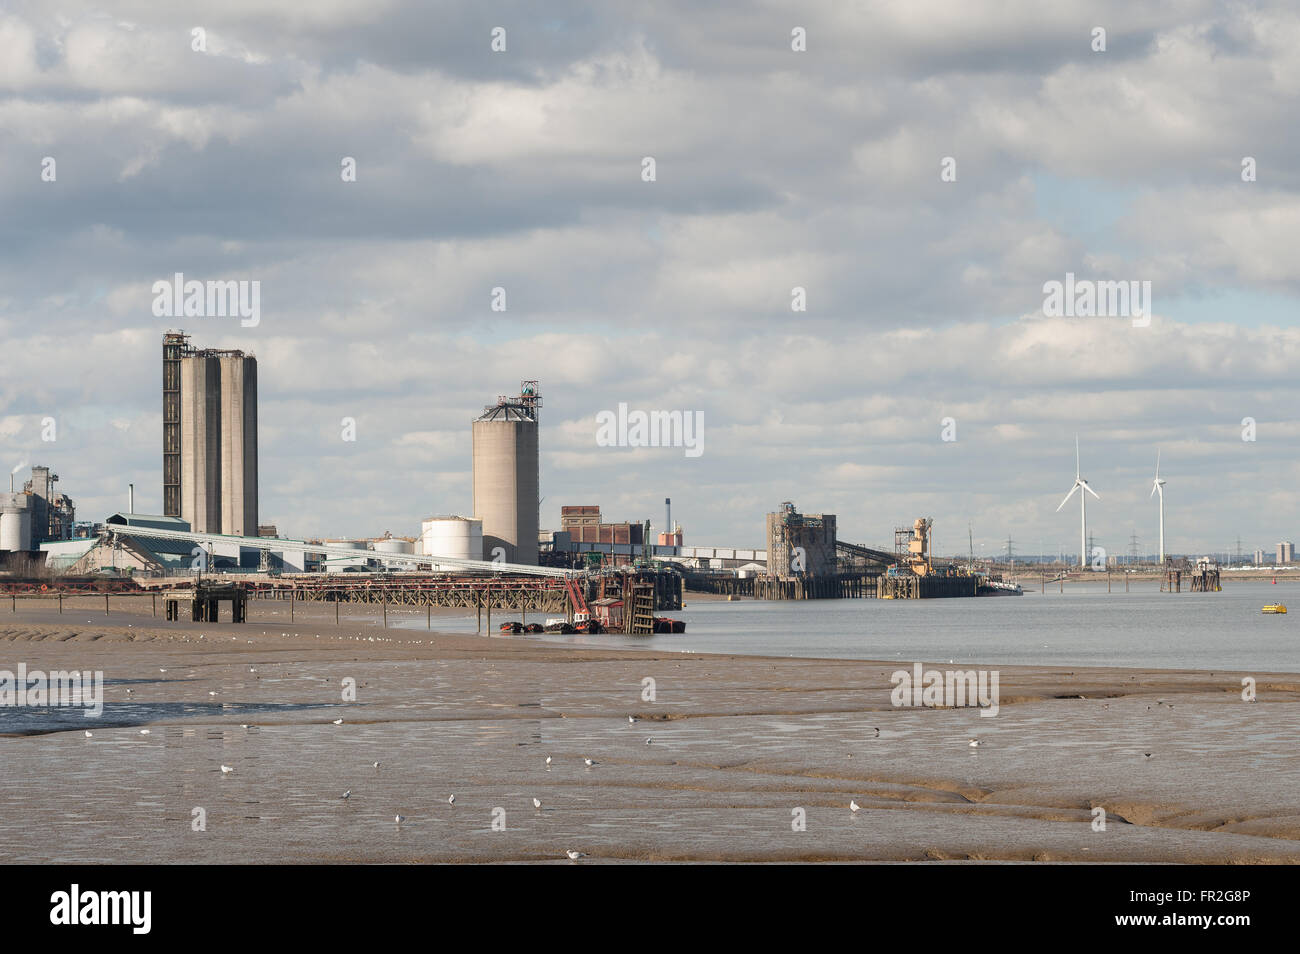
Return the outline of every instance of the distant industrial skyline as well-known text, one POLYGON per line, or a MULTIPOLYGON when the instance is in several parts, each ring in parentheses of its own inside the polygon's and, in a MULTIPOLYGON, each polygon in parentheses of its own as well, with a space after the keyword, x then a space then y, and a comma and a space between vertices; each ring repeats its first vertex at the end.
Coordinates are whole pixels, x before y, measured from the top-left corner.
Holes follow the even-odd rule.
POLYGON ((542 528, 558 529, 562 504, 598 504, 609 521, 661 520, 669 496, 687 544, 763 546, 765 515, 790 500, 803 512, 835 514, 840 538, 879 547, 920 516, 933 517, 936 553, 965 553, 968 523, 977 549, 1078 550, 1079 513, 1061 510, 1078 433, 1089 483, 1088 530, 1111 556, 1127 556, 1133 532, 1155 553, 1159 528, 1151 465, 1160 450, 1169 554, 1266 550, 1300 536, 1300 326, 1300 128, 1300 71, 1293 49, 1300 13, 1280 0, 1241 9, 1207 0, 1143 11, 1116 0, 1076 5, 970 2, 963 17, 938 17, 923 3, 879 3, 867 19, 846 5, 729 7, 724 15, 672 0, 615 11, 569 1, 484 12, 421 3, 228 5, 205 12, 206 49, 193 49, 191 12, 126 1, 112 17, 90 2, 14 0, 0 16, 0 337, 8 347, 0 387, 0 452, 5 466, 48 464, 84 521, 122 510, 132 481, 138 510, 162 514, 158 340, 179 326, 205 346, 257 355, 259 521, 297 537, 417 536, 429 515, 472 512, 472 420, 522 380, 540 380, 548 403, 538 431, 542 528), (703 422, 699 453, 598 441, 598 421, 623 406, 703 422), (1085 317, 1129 287, 1141 289, 1142 314, 1085 317), (181 277, 204 284, 203 309, 188 311, 181 277), (510 33, 506 51, 491 50, 492 15, 510 33), (224 283, 234 283, 226 309, 206 307, 224 283), (154 286, 181 285, 160 308, 154 286), (1096 296, 1080 311, 1073 291, 1096 296))

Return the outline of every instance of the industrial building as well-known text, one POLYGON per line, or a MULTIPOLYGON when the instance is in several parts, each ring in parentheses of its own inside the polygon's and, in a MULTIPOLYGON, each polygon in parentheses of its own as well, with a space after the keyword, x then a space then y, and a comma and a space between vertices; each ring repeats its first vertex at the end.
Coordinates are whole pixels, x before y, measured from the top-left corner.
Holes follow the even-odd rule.
POLYGON ((0 551, 28 551, 38 549, 43 542, 71 539, 75 522, 75 506, 70 498, 54 490, 54 485, 60 478, 45 466, 32 466, 30 479, 25 482, 21 492, 14 492, 11 479, 11 491, 0 495, 0 551))
POLYGON ((793 503, 786 501, 781 506, 781 511, 767 514, 766 525, 767 537, 768 575, 779 578, 798 576, 823 576, 836 574, 838 569, 836 542, 836 516, 832 514, 799 514, 793 503))
POLYGON ((197 532, 257 537, 258 533, 257 359, 238 350, 196 349, 189 344, 189 337, 182 332, 167 332, 163 342, 163 485, 164 515, 184 520, 197 532))
POLYGON ((642 523, 607 523, 602 521, 601 508, 597 505, 566 505, 561 507, 561 531, 569 533, 571 542, 584 543, 603 543, 640 545, 645 542, 644 527, 642 523))
POLYGON ((499 555, 506 562, 527 565, 538 565, 539 475, 538 412, 542 403, 537 381, 523 381, 518 397, 500 396, 496 405, 488 406, 472 426, 473 450, 473 517, 481 522, 483 545, 482 559, 493 559, 499 555))

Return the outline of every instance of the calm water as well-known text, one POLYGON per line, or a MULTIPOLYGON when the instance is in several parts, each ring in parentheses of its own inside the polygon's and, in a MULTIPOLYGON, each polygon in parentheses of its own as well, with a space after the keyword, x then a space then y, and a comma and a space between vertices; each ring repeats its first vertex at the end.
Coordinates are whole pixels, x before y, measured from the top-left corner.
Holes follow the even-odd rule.
MULTIPOLYGON (((1065 594, 1029 592, 1020 597, 910 601, 875 600, 691 602, 676 616, 687 621, 687 634, 646 637, 537 635, 530 638, 581 645, 630 647, 674 651, 812 657, 946 661, 977 663, 1215 669, 1300 672, 1300 586, 1294 583, 1228 582, 1221 593, 1161 594, 1157 582, 1134 584, 1130 593, 1122 593, 1122 580, 1115 580, 1118 591, 1107 594, 1104 580, 1099 584, 1067 586, 1065 594), (1275 601, 1292 604, 1292 616, 1262 615, 1262 605, 1275 601)), ((442 618, 436 629, 473 632, 474 619, 442 618)))

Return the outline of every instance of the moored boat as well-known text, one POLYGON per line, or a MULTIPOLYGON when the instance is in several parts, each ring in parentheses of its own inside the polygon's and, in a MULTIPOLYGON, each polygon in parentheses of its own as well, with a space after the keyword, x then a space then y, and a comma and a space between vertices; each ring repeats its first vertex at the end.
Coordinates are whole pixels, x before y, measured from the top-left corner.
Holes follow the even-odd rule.
POLYGON ((1264 606, 1262 610, 1263 614, 1286 614, 1287 610, 1286 606, 1282 604, 1270 604, 1264 606))

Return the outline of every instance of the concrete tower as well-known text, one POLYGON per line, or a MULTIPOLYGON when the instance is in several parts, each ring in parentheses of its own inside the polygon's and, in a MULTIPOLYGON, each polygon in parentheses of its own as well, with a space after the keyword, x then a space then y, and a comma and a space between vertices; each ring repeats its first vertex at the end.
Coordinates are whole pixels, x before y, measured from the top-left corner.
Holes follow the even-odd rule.
POLYGON ((482 415, 473 422, 473 517, 482 520, 484 559, 492 559, 499 547, 506 562, 534 565, 538 563, 539 497, 539 452, 537 411, 542 404, 536 381, 524 381, 518 397, 500 397, 496 405, 486 407, 482 415))

